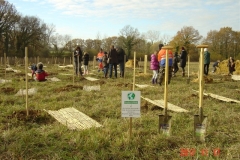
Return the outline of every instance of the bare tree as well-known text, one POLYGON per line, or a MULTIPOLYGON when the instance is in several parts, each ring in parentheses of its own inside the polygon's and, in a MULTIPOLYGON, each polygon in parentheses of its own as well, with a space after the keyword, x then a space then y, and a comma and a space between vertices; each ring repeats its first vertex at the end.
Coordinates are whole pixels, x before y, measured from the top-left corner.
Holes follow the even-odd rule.
POLYGON ((135 46, 138 42, 139 44, 139 38, 140 34, 138 30, 139 29, 135 29, 129 25, 126 26, 122 29, 120 31, 119 36, 120 34, 119 40, 122 41, 123 46, 124 44, 123 48, 125 48, 127 52, 128 57, 130 57, 133 46, 135 46))
POLYGON ((147 40, 151 40, 150 41, 153 46, 153 43, 159 40, 160 36, 160 32, 159 31, 149 30, 148 32, 144 34, 144 36, 147 40))

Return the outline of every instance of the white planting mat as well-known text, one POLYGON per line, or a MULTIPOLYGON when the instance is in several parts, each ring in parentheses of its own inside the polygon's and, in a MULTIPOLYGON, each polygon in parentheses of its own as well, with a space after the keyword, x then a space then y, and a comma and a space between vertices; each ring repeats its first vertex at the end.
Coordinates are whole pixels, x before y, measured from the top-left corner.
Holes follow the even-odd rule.
MULTIPOLYGON (((190 112, 187 110, 172 104, 168 102, 167 105, 168 106, 167 109, 175 112, 190 112)), ((141 96, 141 98, 142 98, 153 104, 154 104, 162 108, 166 107, 164 105, 164 100, 153 100, 146 98, 145 98, 141 96)))
POLYGON ((101 127, 103 126, 96 121, 91 118, 83 113, 72 107, 70 108, 64 108, 57 111, 48 110, 44 110, 47 112, 52 116, 58 121, 62 124, 66 126, 70 129, 73 130, 77 129, 81 130, 86 129, 93 127, 101 127))

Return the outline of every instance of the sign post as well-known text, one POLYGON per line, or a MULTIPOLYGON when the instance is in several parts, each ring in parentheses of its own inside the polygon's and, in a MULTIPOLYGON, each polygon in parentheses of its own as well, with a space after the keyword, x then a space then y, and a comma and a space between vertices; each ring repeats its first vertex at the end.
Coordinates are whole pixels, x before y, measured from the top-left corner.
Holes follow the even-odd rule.
POLYGON ((131 138, 132 132, 132 117, 140 117, 140 103, 141 105, 140 99, 141 95, 140 91, 122 91, 122 117, 129 117, 130 119, 130 127, 129 134, 131 138))

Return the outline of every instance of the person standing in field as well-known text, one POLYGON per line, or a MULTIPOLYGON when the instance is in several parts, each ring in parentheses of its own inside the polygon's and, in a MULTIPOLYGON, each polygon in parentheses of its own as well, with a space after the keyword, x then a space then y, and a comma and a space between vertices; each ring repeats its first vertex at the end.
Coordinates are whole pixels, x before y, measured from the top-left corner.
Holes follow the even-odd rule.
POLYGON ((173 77, 175 77, 177 72, 179 69, 178 64, 180 60, 179 56, 177 52, 175 52, 173 60, 173 77))
POLYGON ((81 77, 82 76, 82 72, 81 67, 82 58, 83 54, 82 56, 82 51, 80 47, 79 46, 77 47, 76 48, 74 52, 74 59, 75 69, 75 73, 77 76, 80 72, 81 77))
POLYGON ((109 75, 109 78, 112 78, 113 67, 114 68, 115 78, 117 78, 117 70, 118 58, 118 54, 115 48, 114 49, 114 45, 112 45, 108 54, 109 62, 109 73, 110 71, 109 75))
POLYGON ((99 71, 103 69, 102 58, 104 55, 104 54, 102 47, 97 55, 97 58, 96 58, 98 62, 98 72, 101 72, 99 71))
POLYGON ((182 49, 180 57, 180 66, 182 69, 182 75, 184 78, 185 74, 185 69, 187 58, 187 53, 184 47, 182 47, 182 49))
POLYGON ((88 70, 89 58, 89 54, 86 52, 84 52, 83 59, 84 71, 83 75, 88 75, 88 70))
POLYGON ((230 56, 228 63, 228 65, 227 65, 229 69, 229 74, 227 75, 233 75, 233 73, 235 70, 235 63, 233 58, 231 57, 230 56))
POLYGON ((40 61, 37 65, 37 70, 35 72, 35 77, 36 75, 35 80, 40 82, 41 81, 46 81, 46 79, 47 81, 46 76, 48 76, 48 73, 43 70, 43 65, 40 61))
POLYGON ((151 56, 150 68, 153 72, 152 80, 152 84, 157 84, 157 81, 159 69, 159 63, 157 57, 158 53, 156 50, 151 56))
POLYGON ((124 70, 125 66, 124 59, 125 55, 126 55, 124 50, 120 47, 116 47, 116 49, 118 53, 118 60, 120 72, 120 77, 124 77, 124 70))
POLYGON ((104 55, 102 59, 103 66, 104 78, 108 78, 107 77, 109 65, 107 62, 108 56, 107 52, 104 52, 104 55))
POLYGON ((165 76, 165 67, 169 67, 168 74, 168 83, 169 85, 171 80, 172 74, 172 68, 173 58, 173 54, 171 50, 168 50, 168 58, 169 66, 166 66, 166 51, 167 50, 163 49, 162 50, 163 44, 159 44, 159 48, 158 59, 160 68, 160 72, 159 85, 162 85, 163 80, 165 76))
POLYGON ((207 76, 209 71, 210 59, 210 53, 209 53, 207 48, 204 48, 204 75, 206 75, 207 76))

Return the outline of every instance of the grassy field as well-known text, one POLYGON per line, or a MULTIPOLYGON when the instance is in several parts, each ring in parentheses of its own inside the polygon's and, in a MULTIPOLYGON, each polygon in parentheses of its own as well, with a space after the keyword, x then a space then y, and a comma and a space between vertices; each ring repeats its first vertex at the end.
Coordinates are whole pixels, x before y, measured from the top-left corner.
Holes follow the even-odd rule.
MULTIPOLYGON (((141 118, 133 118, 132 125, 132 136, 129 138, 129 118, 121 118, 121 91, 128 91, 133 89, 133 69, 126 68, 126 78, 108 79, 103 78, 103 74, 90 67, 90 72, 95 74, 90 77, 98 78, 98 81, 90 81, 76 76, 73 84, 73 76, 60 75, 61 73, 72 74, 72 69, 62 69, 55 65, 48 65, 44 69, 51 75, 48 77, 56 77, 62 80, 58 82, 47 81, 45 82, 38 82, 32 81, 29 76, 28 88, 37 88, 37 93, 28 97, 29 117, 26 116, 26 101, 25 96, 15 96, 20 89, 25 89, 26 84, 25 79, 24 66, 19 67, 11 66, 22 71, 19 73, 7 72, 6 79, 13 82, 0 83, 0 160, 9 159, 43 159, 54 160, 65 159, 108 160, 139 159, 150 160, 191 159, 222 159, 227 160, 236 159, 240 159, 240 105, 237 103, 228 103, 206 96, 203 97, 203 109, 204 115, 208 116, 208 126, 205 139, 205 143, 197 141, 194 137, 194 114, 198 114, 199 99, 198 94, 192 90, 199 90, 199 86, 195 79, 197 79, 198 63, 190 63, 190 84, 187 83, 187 77, 182 77, 180 70, 172 80, 168 87, 168 102, 190 111, 189 113, 180 113, 168 112, 172 117, 172 131, 171 136, 167 136, 158 132, 158 115, 163 113, 163 109, 141 99, 141 118), (57 110, 68 107, 73 107, 100 123, 104 127, 81 130, 70 130, 65 126, 61 124, 42 109, 57 110), (100 85, 101 91, 86 91, 82 89, 86 86, 100 85), (221 151, 216 155, 215 150, 221 151)), ((204 92, 211 93, 230 98, 240 101, 240 83, 237 81, 232 81, 229 76, 219 75, 210 73, 209 77, 213 79, 213 83, 205 83, 204 88, 204 92)), ((164 99, 164 86, 152 85, 151 80, 152 71, 147 68, 147 74, 143 74, 143 67, 136 68, 136 76, 135 80, 137 84, 147 84, 151 86, 144 88, 135 87, 135 91, 141 91, 141 96, 154 100, 164 99)), ((5 75, 4 66, 0 67, 0 79, 5 79, 5 75)))

